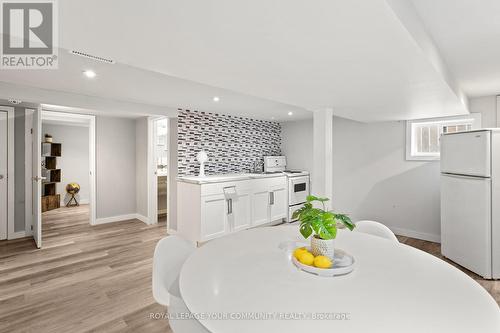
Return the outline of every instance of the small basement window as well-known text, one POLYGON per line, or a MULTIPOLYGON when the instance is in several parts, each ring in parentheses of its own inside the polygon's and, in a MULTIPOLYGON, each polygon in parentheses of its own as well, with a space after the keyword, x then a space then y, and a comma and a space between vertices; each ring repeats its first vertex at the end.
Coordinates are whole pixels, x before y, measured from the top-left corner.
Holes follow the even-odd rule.
POLYGON ((407 121, 406 134, 406 160, 439 160, 440 156, 440 138, 442 134, 466 131, 481 128, 481 115, 476 113, 464 116, 425 119, 417 120, 411 120, 407 121))

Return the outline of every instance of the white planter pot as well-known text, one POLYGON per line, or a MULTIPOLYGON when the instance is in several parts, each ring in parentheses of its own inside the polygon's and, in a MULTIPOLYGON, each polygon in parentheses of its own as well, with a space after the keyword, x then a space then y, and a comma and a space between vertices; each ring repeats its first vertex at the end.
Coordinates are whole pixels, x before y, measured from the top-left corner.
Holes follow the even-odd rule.
POLYGON ((334 258, 334 239, 329 240, 325 240, 312 236, 311 239, 311 251, 314 256, 322 255, 327 257, 331 259, 332 261, 334 258))

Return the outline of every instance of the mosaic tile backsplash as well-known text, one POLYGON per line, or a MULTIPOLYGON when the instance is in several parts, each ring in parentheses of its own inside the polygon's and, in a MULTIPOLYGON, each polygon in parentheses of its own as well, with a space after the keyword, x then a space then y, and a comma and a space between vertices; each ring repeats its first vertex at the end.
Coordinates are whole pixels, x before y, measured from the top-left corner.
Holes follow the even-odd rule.
POLYGON ((178 117, 178 175, 198 175, 199 164, 195 157, 199 151, 204 150, 210 159, 205 165, 205 173, 209 175, 247 172, 253 168, 255 160, 262 163, 263 156, 281 155, 281 125, 275 122, 218 114, 186 110, 179 110, 178 117))

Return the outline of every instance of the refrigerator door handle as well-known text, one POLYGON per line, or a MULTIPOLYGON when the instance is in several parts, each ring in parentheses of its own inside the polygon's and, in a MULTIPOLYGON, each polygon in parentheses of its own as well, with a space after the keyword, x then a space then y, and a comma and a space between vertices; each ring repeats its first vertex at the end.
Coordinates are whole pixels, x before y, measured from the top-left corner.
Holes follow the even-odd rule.
POLYGON ((451 178, 469 179, 476 179, 481 180, 485 179, 489 179, 492 177, 477 176, 471 175, 467 175, 448 173, 441 173, 442 176, 453 177, 451 178))

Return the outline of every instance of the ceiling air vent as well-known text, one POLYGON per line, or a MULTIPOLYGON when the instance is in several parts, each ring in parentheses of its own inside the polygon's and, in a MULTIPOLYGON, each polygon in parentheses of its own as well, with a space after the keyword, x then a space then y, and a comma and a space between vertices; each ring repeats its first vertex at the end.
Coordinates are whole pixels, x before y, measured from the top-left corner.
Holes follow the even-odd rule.
POLYGON ((71 50, 70 52, 71 54, 83 57, 97 61, 109 64, 115 64, 115 61, 112 59, 102 57, 90 54, 80 51, 75 50, 71 50))

